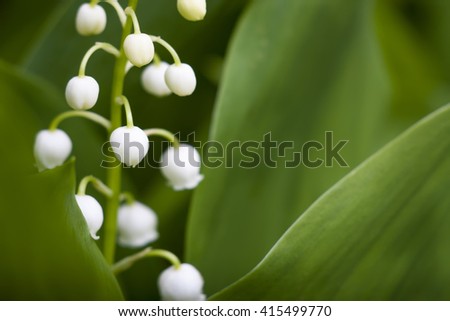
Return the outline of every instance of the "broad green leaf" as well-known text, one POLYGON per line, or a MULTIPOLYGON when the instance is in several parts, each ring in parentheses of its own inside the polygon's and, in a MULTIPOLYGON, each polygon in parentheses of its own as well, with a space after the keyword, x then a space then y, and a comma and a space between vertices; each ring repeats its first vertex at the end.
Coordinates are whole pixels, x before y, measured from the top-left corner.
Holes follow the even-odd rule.
MULTIPOLYGON (((210 138, 219 141, 224 146, 233 141, 262 141, 265 134, 270 133, 277 142, 293 141, 296 152, 300 152, 303 144, 313 140, 325 144, 325 131, 334 132, 333 146, 341 140, 349 140, 340 153, 350 167, 341 167, 335 162, 319 168, 311 168, 301 165, 296 168, 286 168, 284 161, 292 159, 293 150, 288 150, 286 157, 275 155, 271 158, 279 162, 271 169, 262 162, 256 168, 246 169, 239 166, 240 161, 249 159, 237 149, 225 155, 230 165, 204 169, 205 179, 194 194, 187 236, 187 260, 195 264, 205 276, 207 293, 212 294, 240 278, 253 268, 286 230, 311 203, 353 168, 417 119, 433 109, 424 103, 426 95, 432 95, 441 83, 427 67, 416 69, 415 77, 426 72, 426 90, 414 93, 420 82, 401 87, 402 93, 422 98, 413 110, 398 108, 398 102, 393 98, 398 89, 392 87, 392 70, 388 69, 384 58, 390 48, 381 48, 379 38, 385 36, 378 25, 384 22, 374 1, 349 0, 339 1, 287 0, 282 2, 264 0, 253 2, 238 26, 227 60, 221 89, 216 106, 210 138)), ((433 65, 424 62, 421 54, 402 66, 433 65)), ((313 159, 326 156, 322 151, 309 156, 313 159)), ((409 31, 401 29, 398 33, 406 38, 409 31)), ((258 152, 264 162, 264 150, 260 146, 258 152)), ((411 73, 402 73, 400 80, 409 77, 411 73)), ((386 40, 381 43, 387 47, 393 43, 386 40)), ((415 48, 412 39, 407 48, 415 48)))
POLYGON ((450 158, 450 104, 416 124, 354 170, 316 201, 285 234, 256 268, 232 286, 212 298, 219 300, 446 300, 450 300, 450 258, 446 254, 450 246, 450 158))
POLYGON ((96 244, 90 237, 83 217, 76 204, 74 196, 76 183, 73 161, 53 170, 38 174, 33 167, 34 161, 32 155, 34 136, 41 126, 36 114, 47 104, 53 104, 54 99, 47 87, 39 85, 2 64, 0 70, 0 134, 3 139, 1 147, 0 174, 2 178, 0 200, 0 252, 3 260, 0 266, 1 300, 118 300, 123 297, 117 283, 96 244))
POLYGON ((118 300, 122 299, 121 291, 116 280, 96 244, 91 238, 85 221, 75 201, 75 179, 73 161, 61 167, 41 174, 31 179, 22 177, 18 171, 6 190, 2 191, 0 210, 1 232, 1 241, 2 264, 0 268, 1 289, 0 296, 3 300, 118 300))

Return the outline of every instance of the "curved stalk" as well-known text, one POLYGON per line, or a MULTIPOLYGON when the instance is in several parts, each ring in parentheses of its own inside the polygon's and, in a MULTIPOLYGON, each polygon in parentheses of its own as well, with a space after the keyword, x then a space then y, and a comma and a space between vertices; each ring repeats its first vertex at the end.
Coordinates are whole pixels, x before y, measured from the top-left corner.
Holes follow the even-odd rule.
POLYGON ((179 56, 175 50, 169 43, 158 36, 151 36, 152 41, 161 45, 170 53, 176 65, 180 65, 181 64, 181 60, 179 56))
POLYGON ((50 124, 49 129, 51 131, 52 131, 56 130, 61 122, 67 119, 77 117, 85 118, 90 120, 104 127, 108 130, 112 129, 111 128, 111 122, 102 116, 92 112, 86 111, 70 111, 59 114, 50 124))
POLYGON ((108 43, 98 42, 90 48, 86 53, 83 58, 81 64, 80 63, 79 74, 77 74, 81 77, 85 76, 86 67, 88 62, 91 57, 96 51, 101 49, 117 57, 121 54, 120 53, 115 47, 108 43))
POLYGON ((117 103, 118 103, 124 106, 126 114, 126 117, 127 127, 130 128, 134 127, 134 125, 131 107, 129 101, 126 97, 126 96, 123 95, 117 98, 117 103))
POLYGON ((83 178, 80 183, 79 186, 78 190, 77 195, 85 195, 86 193, 87 186, 88 186, 90 182, 96 190, 105 196, 109 198, 113 196, 112 190, 105 185, 102 181, 95 177, 91 175, 83 178))
POLYGON ((134 9, 130 6, 125 9, 125 14, 131 17, 133 23, 134 33, 136 34, 140 34, 141 32, 139 22, 136 14, 134 9))
POLYGON ((105 0, 105 2, 111 5, 115 10, 118 16, 121 23, 122 27, 124 27, 127 18, 124 10, 120 5, 117 0, 105 0))
POLYGON ((177 137, 172 133, 171 132, 164 129, 156 128, 151 128, 153 129, 148 129, 144 130, 144 133, 148 136, 157 136, 162 137, 166 139, 172 143, 175 148, 178 148, 180 144, 180 143, 177 137))
POLYGON ((173 265, 175 269, 179 269, 181 265, 179 258, 174 254, 168 251, 164 250, 154 250, 149 247, 133 255, 127 257, 118 262, 112 266, 112 270, 115 275, 119 274, 130 268, 137 262, 145 258, 150 257, 158 257, 163 258, 169 261, 173 265))

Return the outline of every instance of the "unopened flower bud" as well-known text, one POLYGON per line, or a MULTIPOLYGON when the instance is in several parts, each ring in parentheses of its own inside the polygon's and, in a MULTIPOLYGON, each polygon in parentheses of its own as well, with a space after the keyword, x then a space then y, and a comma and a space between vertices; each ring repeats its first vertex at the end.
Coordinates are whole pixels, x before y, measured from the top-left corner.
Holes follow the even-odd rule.
POLYGON ((70 79, 67 85, 65 93, 67 104, 68 102, 69 106, 76 110, 86 110, 92 108, 96 103, 98 99, 99 93, 99 86, 96 80, 89 76, 77 76, 70 79))
POLYGON ((207 11, 206 0, 178 0, 177 3, 177 8, 179 12, 186 20, 193 21, 198 21, 203 20, 205 16, 207 11))
POLYGON ((159 235, 157 231, 157 223, 158 221, 157 216, 153 210, 141 203, 137 202, 133 202, 132 204, 125 204, 120 207, 118 213, 118 242, 121 246, 133 248, 140 247, 156 240, 159 235))
POLYGON ((162 165, 161 169, 163 174, 167 179, 169 183, 175 191, 176 190, 194 189, 202 180, 204 176, 199 173, 200 171, 201 160, 199 154, 195 148, 189 145, 181 144, 178 148, 170 147, 163 153, 161 161, 162 165))
POLYGON ((103 211, 101 206, 96 199, 91 196, 87 195, 75 195, 77 203, 87 223, 90 234, 93 239, 98 240, 99 236, 96 235, 103 223, 103 211))
POLYGON ((147 154, 149 149, 149 143, 148 138, 144 131, 136 126, 131 127, 123 126, 125 127, 120 127, 113 131, 110 137, 110 143, 114 153, 119 160, 123 163, 129 166, 134 167, 138 165, 141 161, 147 154))
POLYGON ((206 299, 206 297, 203 293, 203 288, 204 282, 203 278, 197 269, 193 266, 184 262, 178 269, 172 266, 163 271, 160 275, 158 281, 159 292, 162 300, 169 301, 202 301, 206 299))
POLYGON ((194 71, 191 66, 187 64, 181 63, 183 64, 173 64, 167 68, 165 75, 165 80, 168 87, 172 92, 179 96, 187 96, 191 95, 194 91, 197 83, 196 78, 194 71))
POLYGON ((104 9, 98 5, 93 5, 86 3, 80 6, 77 13, 76 18, 76 29, 78 33, 84 36, 97 35, 103 32, 106 26, 107 20, 107 16, 104 9))
POLYGON ((71 152, 72 148, 72 144, 71 140, 67 134, 63 130, 57 129, 52 131, 48 130, 41 130, 37 135, 35 140, 34 149, 34 153, 37 163, 39 170, 50 169, 62 165, 69 156, 71 152))
POLYGON ((133 65, 137 67, 141 67, 150 63, 154 56, 154 45, 149 35, 142 33, 138 34, 131 34, 126 37, 123 45, 125 53, 128 59, 133 65))
POLYGON ((165 81, 165 73, 170 64, 165 62, 161 62, 157 64, 153 63, 147 67, 142 74, 141 81, 144 88, 147 92, 154 95, 158 97, 162 97, 170 95, 172 92, 168 87, 165 81))

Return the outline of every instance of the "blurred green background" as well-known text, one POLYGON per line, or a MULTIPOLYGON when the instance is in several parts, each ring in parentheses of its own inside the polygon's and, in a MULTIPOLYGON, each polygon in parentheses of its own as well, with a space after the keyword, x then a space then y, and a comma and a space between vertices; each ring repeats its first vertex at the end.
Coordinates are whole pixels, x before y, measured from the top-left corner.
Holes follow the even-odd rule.
MULTIPOLYGON (((212 295, 240 279, 255 267, 285 232, 316 199, 363 161, 413 124, 450 101, 450 2, 445 0, 263 0, 259 1, 209 0, 207 19, 199 23, 185 22, 177 13, 175 0, 141 0, 137 11, 142 31, 163 37, 175 47, 184 61, 192 65, 198 77, 198 88, 192 97, 157 99, 145 93, 139 83, 140 71, 132 68, 126 79, 125 94, 131 101, 136 125, 147 128, 162 127, 186 137, 194 131, 198 140, 204 142, 209 138, 225 143, 235 140, 260 140, 269 131, 277 141, 290 140, 298 146, 309 140, 323 141, 324 131, 333 131, 337 139, 350 140, 342 154, 351 167, 272 169, 262 166, 252 170, 233 168, 204 169, 205 180, 195 192, 174 192, 167 186, 158 169, 125 169, 125 187, 156 211, 160 219, 160 238, 153 246, 172 251, 198 267, 204 276, 206 294, 212 295)), ((0 211, 1 299, 121 299, 122 293, 93 241, 86 237, 80 215, 72 196, 76 181, 91 173, 104 180, 105 172, 99 165, 102 158, 100 147, 107 140, 102 130, 83 120, 68 120, 61 126, 73 139, 75 160, 56 170, 34 177, 32 152, 34 135, 58 113, 69 109, 63 95, 67 81, 76 74, 83 54, 96 41, 108 41, 118 46, 120 27, 111 6, 104 5, 109 18, 107 30, 99 36, 84 38, 76 33, 74 23, 76 10, 83 1, 20 2, 5 0, 0 4, 0 126, 4 140, 2 144, 2 183, 0 211)), ((318 245, 301 240, 279 259, 285 264, 277 269, 270 263, 238 284, 221 298, 228 299, 450 299, 450 286, 436 289, 436 285, 449 280, 450 263, 444 254, 450 244, 447 229, 434 227, 450 227, 450 219, 442 219, 442 213, 449 213, 449 181, 440 181, 422 192, 428 151, 423 149, 418 162, 410 162, 406 172, 388 172, 388 176, 402 178, 423 165, 424 176, 412 176, 408 184, 417 188, 416 195, 400 189, 403 202, 399 207, 372 207, 372 212, 362 217, 358 208, 341 208, 338 201, 328 215, 343 210, 354 225, 345 229, 339 224, 325 230, 331 243, 361 230, 366 233, 341 240, 349 249, 366 237, 369 241, 354 255, 339 254, 335 264, 343 270, 321 269, 323 263, 330 260, 331 247, 323 247, 308 270, 290 260, 304 260, 304 250, 318 245), (395 256, 401 251, 408 253, 400 263, 407 267, 432 257, 434 265, 408 273, 400 269, 384 287, 361 291, 361 284, 382 266, 387 268, 396 266, 395 256), (369 227, 381 227, 420 195, 424 195, 421 206, 412 207, 392 233, 407 230, 400 240, 383 238, 381 231, 369 227), (309 276, 299 283, 300 290, 269 286, 280 281, 277 273, 290 275, 283 287, 303 275, 309 276), (393 251, 376 257, 352 280, 355 266, 374 253, 387 248, 393 251), (417 232, 427 218, 431 227, 417 238, 417 232), (410 284, 409 291, 397 290, 404 283, 410 284), (408 244, 421 251, 404 251, 408 244), (429 254, 429 248, 443 249, 435 253, 429 254), (372 222, 361 217, 380 218, 372 222), (242 289, 255 288, 255 292, 242 289)), ((124 297, 130 300, 157 300, 156 278, 167 263, 155 260, 141 262, 118 278, 124 297)), ((113 58, 100 52, 89 62, 87 73, 98 80, 102 91, 95 111, 107 116, 113 58)), ((430 159, 443 164, 442 177, 448 176, 448 133, 441 129, 433 138, 440 140, 442 153, 430 159)), ((331 217, 324 215, 316 224, 302 226, 300 230, 320 233, 331 217)), ((373 187, 372 179, 362 175, 363 186, 373 187)), ((118 259, 135 251, 119 249, 118 259)), ((232 162, 236 166, 243 156, 237 155, 232 162)), ((156 158, 160 153, 159 144, 154 144, 156 158)), ((157 50, 164 59, 171 58, 162 50, 157 50)), ((91 192, 102 202, 101 195, 91 192)))

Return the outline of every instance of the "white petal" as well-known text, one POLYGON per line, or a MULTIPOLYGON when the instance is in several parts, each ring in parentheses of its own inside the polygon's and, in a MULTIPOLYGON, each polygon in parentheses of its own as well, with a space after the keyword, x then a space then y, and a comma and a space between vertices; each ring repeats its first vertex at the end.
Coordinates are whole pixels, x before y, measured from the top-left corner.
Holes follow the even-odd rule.
POLYGON ((143 33, 139 34, 131 34, 127 36, 124 42, 124 50, 127 57, 130 62, 137 67, 141 67, 150 63, 154 56, 154 46, 152 41, 149 35, 143 33))
POLYGON ((110 137, 110 141, 112 149, 118 159, 123 163, 129 166, 134 167, 138 165, 141 161, 147 154, 149 149, 149 143, 147 135, 139 128, 135 126, 131 128, 125 127, 120 127, 113 131, 110 137))
POLYGON ((73 109, 78 110, 86 110, 92 108, 96 103, 98 99, 99 93, 99 86, 96 80, 89 76, 76 76, 71 79, 67 84, 65 94, 67 102, 73 109))
POLYGON ((180 14, 187 20, 192 21, 196 21, 203 20, 205 16, 207 11, 206 2, 205 0, 178 0, 177 3, 177 8, 180 14))
POLYGON ((196 188, 200 182, 204 179, 204 176, 200 174, 196 174, 198 175, 193 176, 188 180, 172 181, 172 187, 175 191, 190 190, 196 188))
POLYGON ((205 300, 206 297, 203 293, 203 288, 204 282, 203 278, 197 269, 193 266, 184 262, 179 269, 176 269, 172 266, 163 271, 159 277, 158 282, 159 291, 162 300, 185 301, 198 301, 205 300))
POLYGON ((195 73, 191 66, 183 63, 179 65, 173 64, 167 68, 165 75, 165 80, 167 85, 173 93, 179 96, 187 96, 191 95, 194 91, 197 83, 195 73))
POLYGON ((154 241, 158 238, 157 225, 158 221, 157 216, 153 210, 143 204, 135 201, 133 204, 127 204, 120 206, 118 214, 118 241, 121 246, 133 248, 140 247, 154 241))
POLYGON ((107 20, 107 16, 104 10, 101 6, 97 5, 92 6, 87 3, 80 5, 76 17, 76 28, 79 34, 86 36, 93 35, 97 35, 103 32, 106 26, 107 20))
POLYGON ((193 189, 202 181, 203 177, 200 173, 201 160, 199 154, 195 148, 189 145, 181 144, 179 148, 169 147, 162 156, 161 161, 161 169, 163 174, 167 179, 170 185, 176 190, 193 189))
POLYGON ((40 170, 45 169, 51 169, 57 166, 62 165, 69 156, 71 152, 72 148, 72 143, 70 138, 64 131, 57 129, 53 131, 47 130, 43 130, 38 133, 35 140, 34 149, 34 155, 39 166, 40 170))
POLYGON ((168 87, 165 81, 165 73, 170 64, 165 62, 161 62, 157 64, 153 63, 146 67, 142 74, 141 81, 144 88, 147 92, 154 95, 158 97, 162 97, 170 95, 172 92, 168 87))
POLYGON ((85 219, 89 229, 92 238, 98 241, 99 237, 95 234, 99 231, 103 223, 103 211, 101 206, 96 199, 91 196, 87 195, 75 195, 77 203, 85 219))

